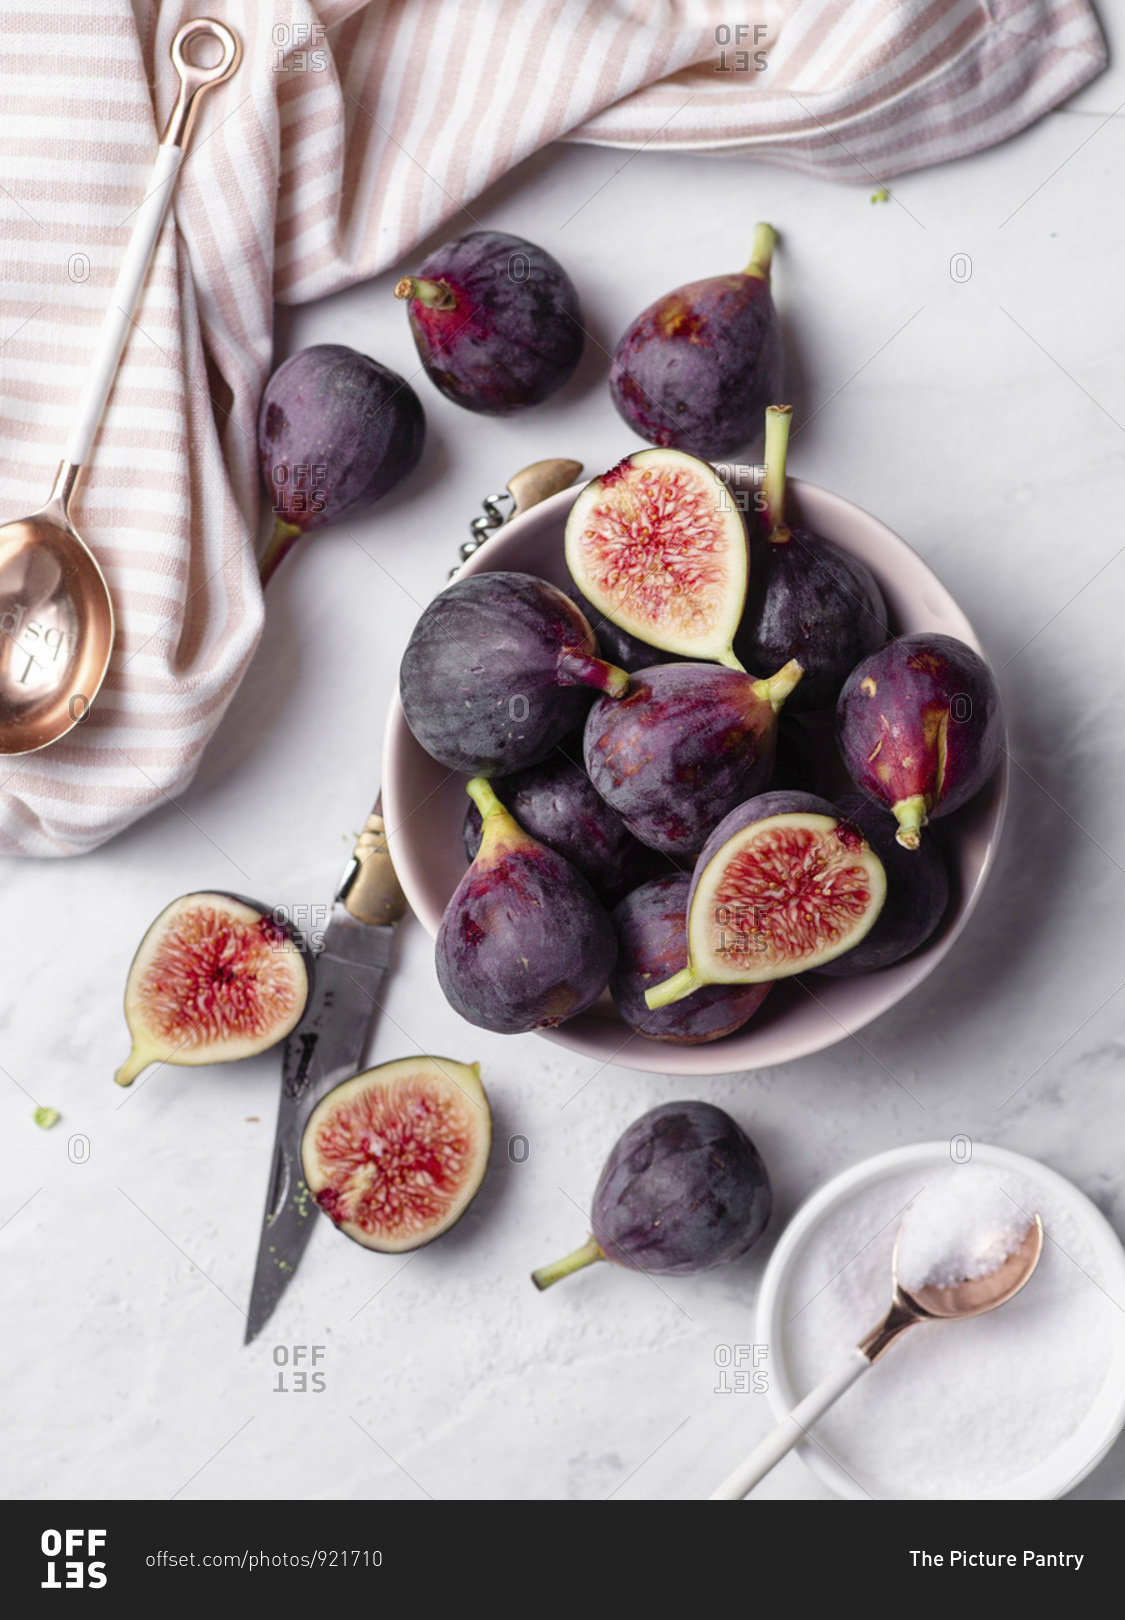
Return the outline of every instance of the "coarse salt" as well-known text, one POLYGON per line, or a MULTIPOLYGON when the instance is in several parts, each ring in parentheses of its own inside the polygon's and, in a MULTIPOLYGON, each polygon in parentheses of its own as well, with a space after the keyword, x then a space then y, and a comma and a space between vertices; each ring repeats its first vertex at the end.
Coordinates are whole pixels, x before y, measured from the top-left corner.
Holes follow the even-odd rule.
POLYGON ((1049 1460, 1076 1433, 1098 1399, 1119 1337, 1118 1319, 1125 1302, 1116 1303, 1104 1290, 1097 1252, 1078 1215, 1064 1197, 1025 1174, 983 1166, 923 1167, 889 1175, 839 1201, 811 1231, 791 1270, 784 1299, 785 1337, 781 1352, 795 1400, 807 1394, 881 1318, 890 1304, 892 1252, 900 1225, 936 1176, 951 1173, 954 1191, 970 1168, 991 1175, 1011 1209, 1041 1215, 1047 1239, 1035 1274, 1020 1293, 993 1312, 958 1322, 929 1322, 912 1327, 813 1427, 814 1438, 868 1493, 883 1498, 968 1499, 1011 1496, 1021 1478, 1049 1460))
POLYGON ((990 1274, 1021 1246, 1032 1224, 1035 1211, 1027 1211, 1017 1204, 989 1170, 971 1164, 947 1168, 930 1177, 905 1213, 897 1244, 897 1274, 900 1284, 910 1293, 926 1287, 944 1287, 990 1274))

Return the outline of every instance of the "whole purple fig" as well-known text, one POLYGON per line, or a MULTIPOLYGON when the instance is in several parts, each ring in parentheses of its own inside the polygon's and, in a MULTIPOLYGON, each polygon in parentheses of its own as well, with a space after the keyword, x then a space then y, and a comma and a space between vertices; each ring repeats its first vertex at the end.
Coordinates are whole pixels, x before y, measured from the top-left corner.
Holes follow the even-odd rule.
POLYGON ((887 633, 887 611, 880 587, 867 565, 827 538, 786 520, 785 501, 787 447, 792 413, 791 406, 771 406, 766 410, 764 532, 751 539, 750 585, 745 610, 734 644, 737 657, 749 668, 775 668, 791 658, 799 660, 805 673, 789 707, 796 712, 833 706, 846 679, 858 661, 883 644, 887 633))
MULTIPOLYGON (((601 799, 581 767, 560 750, 539 765, 493 780, 494 790, 525 832, 571 862, 591 884, 597 894, 612 904, 633 888, 639 872, 662 859, 639 844, 613 810, 601 799)), ((475 803, 470 803, 465 814, 464 843, 469 860, 474 860, 481 843, 482 816, 475 803)))
POLYGON ((686 925, 690 878, 684 874, 661 877, 636 889, 618 904, 612 915, 619 946, 617 963, 609 982, 610 993, 624 1023, 648 1038, 683 1045, 698 1045, 724 1037, 741 1027, 758 1009, 770 988, 769 984, 706 986, 683 1000, 654 1012, 647 1007, 644 992, 687 967, 689 958, 686 925))
POLYGON ((802 676, 799 664, 792 663, 765 681, 711 664, 680 663, 657 666, 634 674, 620 701, 597 700, 587 720, 584 742, 585 767, 596 789, 642 843, 675 857, 697 855, 714 826, 739 803, 764 788, 773 764, 778 709, 802 676))
POLYGON ((541 402, 568 381, 583 352, 584 332, 577 292, 562 266, 548 252, 523 238, 498 231, 474 231, 441 246, 425 260, 418 275, 400 279, 394 296, 407 301, 411 328, 422 364, 434 385, 454 403, 481 414, 505 415, 541 402))
POLYGON ((400 375, 372 359, 342 345, 317 345, 298 352, 282 363, 267 382, 258 411, 258 452, 263 479, 272 497, 276 519, 273 534, 259 566, 263 586, 300 535, 341 520, 374 504, 406 477, 420 461, 425 433, 425 417, 417 395, 400 375))
POLYGON ((877 919, 863 939, 844 954, 812 971, 828 977, 847 977, 884 968, 910 955, 931 937, 947 909, 950 889, 948 869, 941 853, 929 833, 923 833, 917 851, 906 850, 895 840, 896 822, 885 807, 860 795, 846 795, 838 800, 836 811, 857 827, 882 862, 886 876, 886 898, 877 919))
POLYGON ((438 981, 450 1005, 473 1025, 502 1033, 517 1033, 553 1027, 590 1006, 604 990, 616 958, 617 944, 611 921, 584 877, 561 856, 528 836, 504 807, 486 777, 470 780, 467 790, 483 816, 482 842, 477 856, 446 907, 435 943, 438 981))
POLYGON ((590 704, 591 689, 620 696, 628 685, 628 675, 597 658, 594 633, 576 606, 559 589, 532 575, 503 571, 473 575, 452 581, 424 610, 411 636, 400 669, 400 695, 405 717, 415 737, 431 756, 449 768, 489 776, 518 770, 543 761, 566 735, 582 723, 590 704))
POLYGON ((639 435, 655 445, 681 449, 710 460, 731 456, 759 435, 764 408, 780 394, 783 363, 781 333, 770 290, 770 266, 777 233, 763 222, 755 227, 753 257, 744 272, 710 278, 680 287, 651 305, 635 320, 617 345, 610 374, 610 394, 620 415, 639 435))
POLYGON ((740 1257, 759 1239, 768 1222, 772 1203, 769 1177, 758 1151, 739 1125, 721 1109, 704 1102, 684 1101, 657 1106, 630 1125, 612 1149, 595 1190, 591 1215, 592 1234, 585 1245, 561 1260, 532 1273, 532 1279, 541 1290, 587 1264, 604 1259, 625 1267, 662 1275, 684 1275, 707 1270, 740 1257))
POLYGON ((1005 735, 1000 696, 993 673, 983 658, 959 639, 934 631, 898 637, 857 665, 842 688, 837 708, 837 740, 845 765, 859 789, 891 808, 898 824, 897 841, 906 849, 917 850, 921 829, 930 818, 946 815, 963 805, 983 787, 999 763, 1005 735))

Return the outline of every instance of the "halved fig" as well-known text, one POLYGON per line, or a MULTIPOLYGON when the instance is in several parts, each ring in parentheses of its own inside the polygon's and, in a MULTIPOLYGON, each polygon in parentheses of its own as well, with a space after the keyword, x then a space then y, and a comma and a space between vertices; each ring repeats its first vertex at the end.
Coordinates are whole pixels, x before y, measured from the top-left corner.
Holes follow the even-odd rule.
POLYGON ((683 1045, 697 1045, 717 1040, 741 1028, 758 1009, 772 988, 767 984, 705 986, 683 1002, 655 1011, 646 1008, 645 991, 688 965, 686 909, 690 883, 688 876, 675 874, 650 881, 623 898, 612 914, 619 944, 618 959, 609 983, 609 992, 624 1023, 649 1039, 683 1045))
POLYGON ((315 1202, 342 1232, 366 1248, 390 1254, 421 1248, 441 1235, 459 1219, 479 1190, 487 1169, 491 1143, 491 1114, 478 1065, 429 1056, 391 1061, 336 1085, 314 1108, 302 1135, 301 1154, 305 1183, 315 1202))
POLYGON ((764 793, 733 810, 712 833, 697 862, 688 898, 688 966, 645 994, 649 1009, 661 1008, 709 984, 755 984, 790 976, 831 961, 859 942, 873 925, 883 905, 887 885, 882 863, 857 828, 817 796, 795 792, 764 793))
POLYGON ((679 450, 657 448, 631 454, 602 476, 591 481, 579 495, 566 522, 566 561, 577 587, 594 608, 629 634, 660 650, 742 669, 731 648, 745 605, 750 563, 745 523, 726 486, 707 462, 679 450))
POLYGON ((288 928, 257 903, 223 893, 200 892, 182 896, 167 906, 146 932, 130 969, 125 992, 125 1015, 133 1040, 132 1052, 114 1076, 117 1084, 128 1085, 153 1062, 192 1066, 239 1060, 263 1052, 287 1036, 302 1017, 310 988, 305 959, 288 928))

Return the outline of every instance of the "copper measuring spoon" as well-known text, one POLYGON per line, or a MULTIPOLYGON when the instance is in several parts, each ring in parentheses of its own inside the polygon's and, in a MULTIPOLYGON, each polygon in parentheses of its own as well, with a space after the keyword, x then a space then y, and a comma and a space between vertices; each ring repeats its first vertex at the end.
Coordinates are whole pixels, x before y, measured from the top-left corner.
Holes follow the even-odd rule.
POLYGON ((892 1255, 892 1304, 884 1319, 775 1427, 712 1494, 710 1500, 741 1500, 806 1435, 809 1428, 909 1328, 921 1322, 961 1320, 984 1314, 1011 1300, 1026 1285, 1041 1259, 1044 1235, 1040 1216, 1037 1212, 1022 1242, 998 1267, 983 1276, 945 1286, 927 1286, 908 1293, 898 1282, 898 1239, 892 1255))
POLYGON ((70 520, 69 508, 80 474, 89 457, 132 322, 131 315, 144 282, 184 156, 202 93, 229 78, 238 68, 242 45, 232 30, 220 22, 202 17, 185 23, 174 36, 170 55, 181 83, 177 101, 167 124, 96 344, 90 371, 47 504, 33 515, 0 526, 0 755, 18 755, 41 749, 65 735, 84 717, 107 672, 115 631, 113 604, 102 570, 70 520), (219 43, 221 58, 208 68, 187 61, 185 46, 206 37, 219 43))

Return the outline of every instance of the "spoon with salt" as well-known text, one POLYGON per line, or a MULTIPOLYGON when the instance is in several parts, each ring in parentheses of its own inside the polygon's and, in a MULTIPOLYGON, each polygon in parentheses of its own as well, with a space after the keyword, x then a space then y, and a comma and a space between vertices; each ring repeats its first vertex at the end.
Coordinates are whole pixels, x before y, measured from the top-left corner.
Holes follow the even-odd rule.
POLYGON ((741 1500, 806 1435, 811 1425, 912 1326, 925 1322, 962 1320, 988 1313, 1018 1295, 1036 1269, 1042 1252, 1044 1233, 1038 1212, 1031 1219, 1019 1243, 982 1274, 955 1281, 926 1281, 905 1289, 899 1278, 900 1247, 908 1221, 900 1226, 892 1255, 892 1299, 889 1311, 848 1356, 794 1407, 788 1417, 775 1427, 712 1494, 710 1500, 741 1500))

